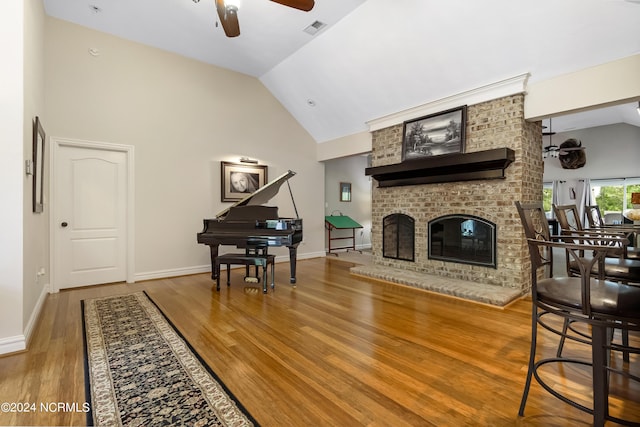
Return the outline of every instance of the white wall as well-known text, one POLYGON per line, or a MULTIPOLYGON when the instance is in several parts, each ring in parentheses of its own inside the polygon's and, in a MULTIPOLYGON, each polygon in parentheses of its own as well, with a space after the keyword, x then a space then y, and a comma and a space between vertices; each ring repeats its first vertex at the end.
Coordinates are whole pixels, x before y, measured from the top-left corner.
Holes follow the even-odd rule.
MULTIPOLYGON (((545 159, 543 180, 547 182, 555 180, 572 180, 585 178, 596 179, 630 177, 640 177, 640 128, 626 124, 617 124, 561 133, 553 135, 553 144, 558 146, 567 139, 574 138, 580 140, 585 148, 586 158, 586 163, 584 167, 574 170, 562 169, 557 158, 549 158, 545 159)), ((550 142, 546 136, 543 142, 545 146, 550 142)))
MULTIPOLYGON (((364 174, 367 166, 367 156, 360 155, 329 160, 325 162, 325 180, 324 184, 325 198, 325 215, 347 215, 364 227, 356 230, 356 248, 371 248, 371 190, 372 180, 364 174), (339 196, 339 182, 350 182, 352 186, 352 202, 341 202, 339 196)), ((332 230, 332 237, 351 236, 351 230, 332 230)), ((336 247, 351 245, 351 240, 337 240, 331 244, 336 247)), ((325 246, 328 250, 328 242, 325 238, 325 246)))
MULTIPOLYGON (((324 166, 316 160, 315 142, 257 79, 48 17, 46 30, 47 110, 49 136, 124 144, 135 146, 135 241, 136 275, 137 279, 199 271, 210 267, 209 247, 197 244, 196 234, 202 230, 202 219, 213 217, 230 204, 220 202, 220 161, 238 162, 240 156, 247 156, 269 166, 268 175, 271 180, 292 168, 297 173, 290 182, 300 216, 304 222, 304 240, 298 250, 299 258, 323 255, 323 199, 316 197, 324 182, 324 166), (99 57, 88 54, 90 48, 98 49, 99 57)), ((279 206, 281 217, 295 216, 286 184, 271 204, 279 206)), ((286 256, 286 248, 275 248, 276 255, 286 256)))

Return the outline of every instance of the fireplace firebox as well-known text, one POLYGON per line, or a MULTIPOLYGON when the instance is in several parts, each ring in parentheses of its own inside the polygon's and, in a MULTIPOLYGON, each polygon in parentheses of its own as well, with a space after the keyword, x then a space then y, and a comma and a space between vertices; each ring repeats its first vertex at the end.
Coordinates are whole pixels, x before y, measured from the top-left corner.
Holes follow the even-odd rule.
POLYGON ((415 231, 414 219, 409 216, 404 214, 396 213, 387 216, 383 218, 383 256, 386 258, 392 258, 410 261, 414 261, 415 231))
POLYGON ((468 215, 455 214, 440 217, 428 222, 428 258, 432 259, 497 268, 496 257, 496 224, 479 217, 468 215))

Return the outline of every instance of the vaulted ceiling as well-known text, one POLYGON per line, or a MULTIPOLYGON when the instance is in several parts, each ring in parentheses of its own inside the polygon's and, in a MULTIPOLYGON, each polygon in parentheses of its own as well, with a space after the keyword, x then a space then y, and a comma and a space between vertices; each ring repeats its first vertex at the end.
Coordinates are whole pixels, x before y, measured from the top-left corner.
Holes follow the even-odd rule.
MULTIPOLYGON (((318 143, 367 130, 367 121, 525 73, 530 73, 529 82, 535 82, 640 53, 640 3, 636 0, 423 0, 316 0, 313 11, 303 12, 266 0, 242 0, 238 12, 241 33, 239 37, 227 38, 218 24, 214 0, 43 0, 48 15, 259 78, 318 143), (313 36, 302 31, 316 21, 327 24, 313 36)), ((571 127, 586 127, 623 121, 640 127, 640 119, 633 103, 585 116, 568 116, 571 127)), ((560 116, 553 121, 554 131, 564 131, 560 116)))

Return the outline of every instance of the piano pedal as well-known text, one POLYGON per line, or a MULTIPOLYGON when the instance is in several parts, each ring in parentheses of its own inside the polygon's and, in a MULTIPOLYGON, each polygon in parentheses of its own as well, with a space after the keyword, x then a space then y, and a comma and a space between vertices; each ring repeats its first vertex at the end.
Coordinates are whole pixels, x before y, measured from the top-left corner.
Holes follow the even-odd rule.
POLYGON ((244 281, 247 283, 259 283, 260 279, 259 277, 247 276, 245 276, 244 281))

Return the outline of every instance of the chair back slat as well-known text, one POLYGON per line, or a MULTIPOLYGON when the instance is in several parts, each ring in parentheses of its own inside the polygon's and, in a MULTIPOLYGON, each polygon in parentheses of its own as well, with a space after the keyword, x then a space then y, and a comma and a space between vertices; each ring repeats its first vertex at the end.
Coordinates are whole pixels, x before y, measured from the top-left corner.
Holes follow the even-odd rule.
MULTIPOLYGON (((537 204, 523 204, 516 202, 516 207, 523 225, 525 235, 528 239, 532 239, 542 241, 550 241, 550 232, 549 225, 545 212, 541 203, 537 204)), ((552 266, 553 259, 551 247, 536 245, 529 242, 528 246, 532 263, 532 268, 536 270, 546 265, 552 266)))
POLYGON ((553 205, 553 209, 561 229, 564 234, 570 234, 576 231, 583 231, 582 221, 580 220, 580 216, 576 205, 553 205))
POLYGON ((602 227, 606 224, 601 214, 600 209, 598 205, 585 205, 585 211, 590 228, 597 228, 602 227))

